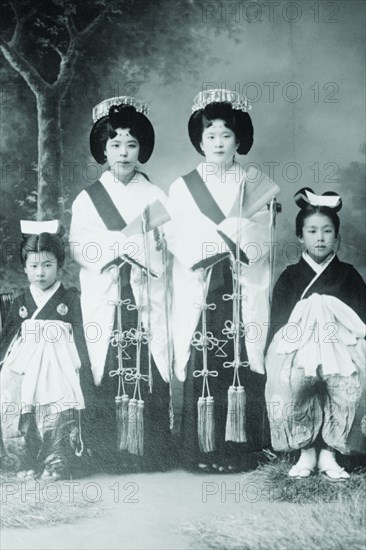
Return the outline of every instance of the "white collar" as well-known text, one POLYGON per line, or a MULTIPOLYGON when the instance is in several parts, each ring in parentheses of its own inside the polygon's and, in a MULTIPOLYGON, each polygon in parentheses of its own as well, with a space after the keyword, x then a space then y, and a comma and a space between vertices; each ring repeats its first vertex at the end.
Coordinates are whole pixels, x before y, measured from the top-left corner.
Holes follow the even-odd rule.
POLYGON ((45 290, 42 290, 32 284, 30 284, 30 291, 35 302, 37 306, 38 307, 47 302, 53 295, 57 291, 61 284, 60 281, 56 281, 52 286, 45 290))
POLYGON ((319 263, 315 262, 308 253, 309 252, 305 251, 301 254, 303 258, 313 270, 316 274, 320 274, 321 272, 325 270, 325 269, 335 256, 335 252, 334 252, 327 257, 323 262, 319 263))

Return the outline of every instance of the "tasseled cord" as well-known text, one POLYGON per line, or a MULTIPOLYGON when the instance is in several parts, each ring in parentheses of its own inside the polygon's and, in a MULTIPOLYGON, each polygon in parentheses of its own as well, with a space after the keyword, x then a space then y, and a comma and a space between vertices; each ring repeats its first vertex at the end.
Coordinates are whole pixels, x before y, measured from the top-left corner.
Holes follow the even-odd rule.
POLYGON ((230 441, 239 443, 243 443, 247 442, 247 439, 245 425, 245 418, 246 396, 244 387, 240 385, 237 386, 233 385, 229 387, 228 394, 228 405, 225 435, 225 441, 230 441))
POLYGON ((241 298, 240 273, 241 273, 240 262, 241 221, 242 208, 244 196, 244 186, 242 181, 240 194, 238 220, 238 231, 236 245, 236 256, 233 269, 233 316, 234 336, 234 362, 229 365, 234 367, 233 383, 228 390, 228 404, 225 435, 225 441, 230 441, 238 443, 243 443, 247 441, 245 426, 245 418, 246 396, 244 387, 241 384, 239 376, 239 367, 245 364, 240 361, 240 342, 241 324, 240 320, 241 298))
MULTIPOLYGON (((117 319, 117 336, 112 338, 112 345, 117 347, 118 370, 110 372, 110 376, 118 375, 118 390, 115 398, 116 410, 117 440, 117 450, 122 451, 127 450, 128 422, 129 397, 125 390, 124 381, 123 353, 120 340, 123 334, 122 311, 122 292, 121 275, 119 272, 118 283, 117 319)), ((123 263, 120 268, 125 264, 123 263)))
MULTIPOLYGON (((144 402, 141 397, 140 381, 141 379, 141 339, 137 339, 136 360, 136 379, 133 397, 129 402, 128 407, 128 423, 127 450, 132 454, 142 456, 143 454, 144 442, 144 420, 143 416, 144 408, 144 402)), ((141 335, 142 329, 142 309, 141 305, 138 309, 138 331, 141 335)), ((143 292, 143 286, 141 283, 140 288, 140 298, 139 303, 142 304, 143 292)), ((151 376, 150 369, 149 370, 149 380, 151 376)))
MULTIPOLYGON (((198 412, 197 423, 197 429, 199 448, 201 452, 207 453, 215 450, 215 428, 214 405, 214 398, 210 394, 208 379, 209 375, 217 376, 217 371, 209 372, 207 365, 207 347, 208 343, 206 325, 206 312, 207 308, 206 299, 207 292, 206 287, 207 273, 203 283, 204 293, 204 302, 201 307, 202 311, 202 332, 200 346, 202 346, 203 356, 203 370, 193 372, 194 377, 202 376, 203 380, 202 395, 199 397, 197 405, 198 412)), ((193 341, 197 341, 195 337, 193 341)), ((200 334, 195 332, 195 335, 200 334)))

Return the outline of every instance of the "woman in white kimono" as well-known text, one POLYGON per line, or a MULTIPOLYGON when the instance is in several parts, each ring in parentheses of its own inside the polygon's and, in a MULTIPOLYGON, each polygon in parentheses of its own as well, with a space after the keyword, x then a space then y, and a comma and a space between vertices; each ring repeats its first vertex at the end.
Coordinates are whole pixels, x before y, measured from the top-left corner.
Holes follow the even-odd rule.
POLYGON ((244 469, 255 463, 257 454, 250 451, 260 451, 268 440, 268 429, 265 416, 263 351, 266 339, 269 304, 269 257, 268 250, 270 213, 266 205, 279 189, 266 178, 256 174, 256 180, 249 182, 246 173, 234 157, 235 153, 247 155, 253 144, 253 127, 248 111, 250 107, 248 101, 234 92, 219 89, 202 92, 194 99, 193 113, 189 121, 189 135, 193 145, 205 158, 189 175, 179 178, 171 185, 168 206, 172 221, 168 234, 168 247, 174 255, 173 282, 172 326, 174 349, 174 367, 177 378, 184 383, 181 439, 182 461, 187 468, 207 472, 214 470, 222 472, 244 469), (245 209, 253 182, 266 189, 250 214, 245 209))
POLYGON ((162 212, 165 195, 138 168, 138 162, 145 163, 151 155, 154 147, 154 130, 146 115, 148 107, 138 99, 124 96, 105 100, 93 109, 94 124, 90 137, 91 154, 99 164, 109 163, 100 179, 79 194, 73 203, 70 239, 75 260, 80 264, 81 302, 85 332, 95 385, 94 407, 89 409, 88 416, 94 435, 93 453, 103 469, 165 469, 170 463, 169 394, 170 367, 169 360, 162 254, 159 248, 159 230, 148 231, 147 208, 158 204, 162 212))

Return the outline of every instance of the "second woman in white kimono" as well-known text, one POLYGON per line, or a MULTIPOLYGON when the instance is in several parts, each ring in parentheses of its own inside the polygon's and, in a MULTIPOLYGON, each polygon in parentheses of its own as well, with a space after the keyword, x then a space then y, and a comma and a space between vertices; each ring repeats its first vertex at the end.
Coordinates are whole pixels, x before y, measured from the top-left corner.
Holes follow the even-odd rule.
POLYGON ((189 121, 189 135, 195 149, 206 158, 188 175, 177 179, 170 188, 168 205, 172 221, 168 234, 169 249, 174 254, 172 322, 175 374, 184 384, 181 449, 183 464, 190 469, 224 472, 245 469, 251 465, 252 451, 260 451, 268 441, 264 399, 264 364, 263 353, 266 340, 269 303, 269 228, 271 215, 266 205, 279 190, 273 183, 257 174, 255 181, 248 182, 248 176, 239 163, 234 160, 235 153, 248 154, 253 142, 253 127, 248 111, 250 107, 247 100, 234 92, 220 89, 201 92, 194 100, 193 113, 189 121), (259 186, 264 187, 255 200, 249 192, 259 186))

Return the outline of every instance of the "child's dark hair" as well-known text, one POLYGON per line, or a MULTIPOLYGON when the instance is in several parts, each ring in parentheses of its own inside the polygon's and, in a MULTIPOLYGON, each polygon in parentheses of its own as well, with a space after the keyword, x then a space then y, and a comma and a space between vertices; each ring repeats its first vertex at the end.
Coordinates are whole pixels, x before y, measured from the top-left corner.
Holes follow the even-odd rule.
POLYGON ((253 144, 253 137, 254 131, 251 119, 248 113, 238 110, 234 110, 229 102, 216 102, 208 104, 204 109, 198 110, 191 115, 188 125, 188 130, 191 141, 197 151, 202 155, 204 154, 201 148, 202 136, 204 130, 212 125, 213 121, 219 119, 224 121, 226 127, 233 131, 239 144, 237 151, 240 154, 247 154, 250 150, 253 144))
POLYGON ((90 134, 90 149, 93 156, 99 164, 104 164, 106 160, 105 150, 108 139, 113 139, 117 134, 116 129, 120 128, 129 129, 130 133, 139 143, 140 148, 138 160, 144 164, 150 157, 154 148, 155 136, 153 128, 147 117, 143 114, 136 111, 135 107, 123 104, 121 105, 115 105, 110 108, 108 116, 103 117, 94 124, 90 134))
POLYGON ((57 233, 59 234, 42 233, 37 235, 24 235, 20 247, 20 255, 22 264, 24 267, 29 253, 38 253, 42 252, 51 253, 56 257, 58 267, 62 268, 65 258, 65 247, 61 236, 62 232, 57 233))
POLYGON ((336 237, 339 234, 340 220, 338 215, 333 208, 325 206, 316 206, 308 205, 304 208, 300 209, 296 217, 295 223, 296 231, 296 237, 303 237, 303 230, 305 219, 309 217, 314 214, 321 214, 327 216, 332 222, 334 226, 336 237))

